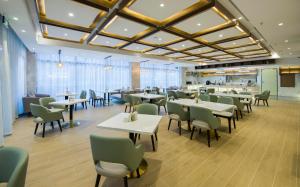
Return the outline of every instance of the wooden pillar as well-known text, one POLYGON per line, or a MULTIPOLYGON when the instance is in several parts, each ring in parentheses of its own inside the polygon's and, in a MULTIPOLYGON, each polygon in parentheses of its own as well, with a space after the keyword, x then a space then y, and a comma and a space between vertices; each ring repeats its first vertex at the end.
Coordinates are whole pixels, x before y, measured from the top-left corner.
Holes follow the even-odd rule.
POLYGON ((132 66, 132 88, 135 89, 140 88, 140 63, 136 62, 133 62, 131 68, 132 66))

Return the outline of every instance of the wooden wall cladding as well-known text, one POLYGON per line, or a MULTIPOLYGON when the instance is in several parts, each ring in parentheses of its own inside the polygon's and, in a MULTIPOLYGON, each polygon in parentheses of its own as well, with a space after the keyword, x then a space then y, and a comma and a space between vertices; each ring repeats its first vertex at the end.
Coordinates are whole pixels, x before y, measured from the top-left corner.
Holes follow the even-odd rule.
POLYGON ((280 77, 280 86, 283 87, 295 87, 295 74, 281 74, 280 77))

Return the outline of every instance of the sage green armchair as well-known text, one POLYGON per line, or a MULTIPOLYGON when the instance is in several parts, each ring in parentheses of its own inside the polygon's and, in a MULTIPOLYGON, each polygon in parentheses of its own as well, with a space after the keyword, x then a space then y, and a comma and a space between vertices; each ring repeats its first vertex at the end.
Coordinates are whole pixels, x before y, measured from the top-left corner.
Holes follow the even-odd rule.
MULTIPOLYGON (((213 114, 218 117, 226 118, 228 121, 229 134, 230 132, 231 134, 231 120, 233 121, 234 127, 236 130, 236 125, 234 113, 235 109, 233 106, 233 108, 227 111, 218 112, 214 111, 213 114)), ((234 102, 232 97, 226 97, 220 96, 222 97, 219 97, 217 102, 220 103, 225 104, 234 105, 234 102)))
POLYGON ((96 107, 96 103, 99 101, 101 105, 102 102, 103 107, 105 103, 104 102, 104 98, 100 96, 97 96, 95 92, 95 91, 90 89, 90 91, 89 89, 90 97, 92 100, 92 104, 95 108, 96 107))
POLYGON ((160 114, 160 107, 163 106, 166 114, 167 112, 166 108, 167 96, 166 96, 163 98, 155 101, 154 104, 156 104, 158 107, 158 114, 160 114))
POLYGON ((173 100, 178 99, 178 97, 175 91, 169 90, 168 92, 167 90, 168 100, 173 100))
MULTIPOLYGON (((82 99, 87 99, 87 92, 84 90, 82 90, 80 95, 79 98, 82 99)), ((82 108, 86 108, 87 110, 87 101, 85 101, 81 103, 82 107, 82 108)), ((77 104, 75 104, 75 110, 77 110, 77 104)))
POLYGON ((200 94, 199 97, 200 100, 203 101, 210 101, 210 95, 206 94, 200 94))
POLYGON ((142 99, 140 97, 130 96, 130 104, 132 107, 134 112, 136 109, 136 108, 138 105, 143 103, 142 99))
POLYGON ((136 171, 139 178, 139 167, 143 159, 144 149, 142 145, 135 146, 131 140, 127 138, 121 138, 105 137, 91 134, 90 137, 90 141, 92 153, 93 158, 97 174, 95 186, 99 186, 101 176, 110 177, 123 177, 125 187, 129 186, 128 185, 127 180, 127 175, 136 171))
POLYGON ((238 119, 238 114, 239 112, 242 119, 243 117, 243 110, 245 105, 242 103, 241 103, 239 98, 235 97, 233 97, 234 105, 237 107, 235 109, 237 121, 239 118, 238 119))
POLYGON ((183 98, 181 99, 190 98, 186 95, 187 94, 182 91, 177 91, 176 94, 177 94, 177 98, 183 98))
POLYGON ((187 121, 189 130, 190 130, 190 116, 189 111, 185 111, 183 107, 184 106, 179 105, 179 104, 168 101, 167 103, 167 107, 169 120, 168 131, 170 128, 170 127, 172 120, 174 120, 178 122, 179 131, 179 135, 181 135, 181 122, 183 121, 187 121))
POLYGON ((124 94, 125 108, 125 112, 127 112, 127 108, 129 107, 129 112, 131 112, 131 106, 132 108, 131 102, 132 104, 131 99, 131 95, 129 94, 124 94))
MULTIPOLYGON (((239 101, 244 104, 247 108, 248 113, 250 113, 250 110, 252 113, 252 106, 251 108, 252 102, 252 98, 250 99, 243 99, 239 101)), ((244 95, 252 95, 251 92, 239 92, 239 94, 244 95)))
POLYGON ((40 98, 39 101, 40 105, 45 107, 49 109, 50 111, 55 112, 61 112, 61 117, 64 122, 63 112, 66 111, 67 111, 67 110, 66 106, 62 105, 57 105, 53 106, 49 104, 52 102, 53 102, 57 101, 53 98, 51 97, 42 97, 44 98, 40 98))
POLYGON ((210 102, 217 102, 218 100, 218 96, 214 95, 209 95, 210 102))
POLYGON ((233 89, 232 88, 231 93, 236 94, 237 94, 239 93, 235 90, 233 89))
POLYGON ((202 128, 203 129, 207 131, 208 148, 209 146, 210 148, 210 130, 214 130, 216 139, 218 140, 219 137, 217 131, 221 124, 221 122, 219 118, 215 117, 211 111, 205 108, 199 107, 190 107, 190 118, 192 122, 192 126, 193 126, 190 139, 192 140, 195 129, 198 128, 200 133, 202 128))
POLYGON ((213 88, 208 88, 206 92, 207 94, 214 93, 215 93, 215 89, 213 88))
POLYGON ((62 128, 61 126, 60 119, 62 119, 61 115, 62 116, 60 111, 56 112, 49 109, 43 106, 31 103, 30 106, 31 112, 34 117, 34 121, 36 124, 36 125, 34 133, 35 135, 37 131, 39 125, 43 125, 43 132, 42 136, 44 139, 45 133, 45 127, 47 123, 51 123, 52 128, 54 128, 54 123, 52 122, 56 121, 57 122, 61 132, 62 132, 62 128))
MULTIPOLYGON (((158 115, 158 107, 154 104, 147 103, 143 103, 139 105, 136 108, 137 113, 142 114, 154 115, 158 115)), ((151 139, 153 151, 155 151, 155 147, 153 133, 151 136, 151 139)), ((154 133, 156 141, 158 140, 157 135, 158 129, 156 129, 155 133, 154 133)), ((140 134, 135 134, 134 141, 135 143, 136 141, 137 135, 140 139, 140 134)))
POLYGON ((15 147, 4 147, 0 148, 0 183, 7 183, 7 187, 24 187, 25 185, 26 176, 28 164, 28 154, 25 150, 15 147))
POLYGON ((259 106, 259 101, 262 100, 264 105, 265 105, 266 102, 267 106, 269 106, 268 101, 268 100, 270 96, 270 90, 266 90, 260 94, 255 95, 255 99, 254 106, 257 102, 257 106, 259 106))

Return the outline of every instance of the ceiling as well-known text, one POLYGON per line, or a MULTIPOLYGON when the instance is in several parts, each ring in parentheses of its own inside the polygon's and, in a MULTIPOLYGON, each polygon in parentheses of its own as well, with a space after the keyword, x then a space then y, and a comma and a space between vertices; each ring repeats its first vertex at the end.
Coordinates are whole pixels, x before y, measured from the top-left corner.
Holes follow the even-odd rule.
POLYGON ((183 61, 192 64, 226 63, 230 61, 243 61, 255 58, 270 58, 273 52, 278 52, 281 56, 296 55, 300 54, 299 27, 297 5, 300 3, 296 0, 291 0, 288 4, 280 0, 265 0, 261 1, 255 0, 251 1, 245 0, 152 0, 36 0, 36 5, 29 0, 21 2, 17 0, 0 0, 0 11, 8 18, 11 25, 30 50, 36 43, 36 33, 41 32, 44 39, 79 44, 95 47, 104 48, 129 52, 139 53, 143 56, 153 55, 167 59, 172 58, 173 61, 183 61), (36 6, 37 14, 28 8, 28 4, 36 6), (278 22, 284 22, 283 28, 278 26, 278 22), (13 19, 18 16, 18 21, 13 19), (26 32, 21 31, 26 28, 26 32), (272 8, 268 7, 272 4, 272 8))

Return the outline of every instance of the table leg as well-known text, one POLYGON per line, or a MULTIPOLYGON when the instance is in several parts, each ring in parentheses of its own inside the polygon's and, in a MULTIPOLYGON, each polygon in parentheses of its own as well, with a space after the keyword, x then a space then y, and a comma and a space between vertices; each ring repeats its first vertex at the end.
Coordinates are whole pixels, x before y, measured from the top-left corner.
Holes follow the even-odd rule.
POLYGON ((110 103, 110 93, 108 91, 108 106, 110 103))
POLYGON ((69 117, 70 123, 70 128, 73 128, 74 127, 73 120, 73 115, 74 105, 70 105, 69 117))

